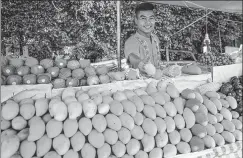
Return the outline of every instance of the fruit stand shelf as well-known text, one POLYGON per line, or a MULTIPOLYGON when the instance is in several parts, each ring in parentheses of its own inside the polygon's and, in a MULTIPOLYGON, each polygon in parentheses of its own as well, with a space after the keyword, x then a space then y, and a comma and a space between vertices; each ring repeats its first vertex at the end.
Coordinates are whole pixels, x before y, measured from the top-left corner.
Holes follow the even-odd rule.
MULTIPOLYGON (((34 85, 13 85, 1 86, 1 102, 3 102, 7 100, 13 96, 15 94, 27 89, 38 89, 48 97, 55 96, 61 93, 64 88, 58 89, 52 89, 53 85, 51 84, 38 84, 34 85)), ((148 83, 154 80, 155 79, 144 79, 146 80, 140 79, 142 80, 133 80, 117 81, 113 83, 95 85, 93 86, 83 86, 82 85, 82 89, 87 90, 93 87, 96 87, 103 90, 110 90, 114 91, 126 89, 134 89, 138 87, 143 87, 147 86, 148 83)), ((174 82, 175 86, 177 87, 179 91, 181 91, 186 88, 192 88, 192 89, 196 88, 196 87, 206 83, 208 79, 211 79, 211 74, 209 73, 204 73, 206 74, 196 75, 187 75, 183 74, 179 77, 171 78, 174 82)), ((77 87, 75 88, 80 89, 81 87, 77 87)))
MULTIPOLYGON (((146 87, 151 81, 155 82, 159 82, 159 80, 157 80, 149 78, 150 79, 132 80, 118 81, 113 83, 103 84, 90 86, 76 87, 74 88, 77 89, 77 90, 82 88, 84 91, 88 90, 92 88, 95 88, 100 92, 108 90, 112 92, 115 92, 119 90, 121 91, 125 89, 135 89, 141 87, 146 87)), ((208 82, 206 81, 212 76, 208 75, 191 75, 191 77, 183 76, 185 77, 182 76, 174 78, 171 78, 171 80, 174 84, 180 93, 183 89, 189 88, 192 89, 194 89, 199 86, 204 84, 208 82)), ((60 95, 65 88, 60 88, 62 89, 52 89, 52 97, 59 95, 60 95)))

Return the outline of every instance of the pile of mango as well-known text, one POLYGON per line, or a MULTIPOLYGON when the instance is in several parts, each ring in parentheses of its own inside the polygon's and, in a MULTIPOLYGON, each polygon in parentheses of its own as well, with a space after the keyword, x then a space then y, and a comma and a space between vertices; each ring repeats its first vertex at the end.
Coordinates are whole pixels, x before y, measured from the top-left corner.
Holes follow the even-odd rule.
POLYGON ((96 67, 90 65, 90 60, 68 60, 60 58, 56 58, 55 60, 49 59, 44 59, 40 61, 32 57, 26 58, 8 58, 3 65, 2 68, 1 85, 10 85, 33 84, 47 84, 52 83, 54 88, 58 88, 73 87, 93 85, 109 83, 115 81, 121 81, 126 80, 137 79, 137 76, 133 77, 135 73, 130 73, 126 77, 125 72, 115 71, 111 72, 108 67, 104 65, 96 67))
POLYGON ((238 141, 242 141, 242 117, 239 113, 230 110, 237 108, 237 101, 231 96, 226 96, 216 92, 209 91, 202 95, 197 91, 190 89, 186 89, 179 93, 178 89, 171 83, 163 81, 149 83, 147 87, 113 92, 108 90, 100 91, 96 88, 92 88, 87 91, 81 89, 77 90, 71 87, 65 88, 60 96, 56 96, 52 98, 43 98, 33 99, 29 97, 34 94, 34 90, 28 90, 19 93, 9 100, 4 103, 2 107, 1 130, 1 158, 36 158, 40 157, 45 158, 97 158, 154 158, 171 157, 180 154, 186 154, 220 146, 238 141))
POLYGON ((209 53, 207 54, 200 54, 198 57, 198 61, 203 64, 206 65, 213 66, 211 65, 218 66, 229 65, 234 64, 234 60, 232 59, 231 58, 229 55, 225 54, 219 54, 209 53))

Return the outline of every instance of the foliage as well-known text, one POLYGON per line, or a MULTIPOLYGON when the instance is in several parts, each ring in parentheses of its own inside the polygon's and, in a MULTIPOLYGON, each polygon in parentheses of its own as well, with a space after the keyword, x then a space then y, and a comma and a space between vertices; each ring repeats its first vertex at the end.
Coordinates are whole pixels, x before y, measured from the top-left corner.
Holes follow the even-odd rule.
MULTIPOLYGON (((93 58, 93 61, 113 59, 116 58, 116 31, 117 27, 116 14, 116 1, 88 1, 66 0, 44 0, 40 1, 22 0, 4 0, 2 3, 2 18, 1 22, 2 40, 2 53, 7 46, 11 45, 12 51, 20 50, 20 54, 24 45, 29 45, 29 54, 40 59, 52 57, 53 54, 64 54, 64 47, 74 47, 72 53, 76 56, 84 58, 93 58)), ((190 50, 196 53, 201 53, 201 46, 205 33, 205 20, 201 20, 180 32, 176 33, 178 31, 204 15, 204 11, 184 7, 172 6, 161 4, 156 4, 156 10, 157 20, 155 33, 157 34, 161 42, 161 48, 164 48, 166 41, 165 37, 170 37, 171 45, 171 49, 184 50, 190 50)), ((210 36, 212 48, 216 52, 220 52, 220 47, 218 32, 218 24, 220 24, 222 46, 231 45, 232 41, 242 36, 241 23, 229 22, 224 19, 229 19, 237 21, 242 21, 241 15, 218 12, 214 11, 208 18, 208 31, 210 36)), ((134 1, 122 1, 121 12, 121 44, 123 53, 124 42, 130 35, 136 31, 134 23, 134 8, 138 2, 134 1)))

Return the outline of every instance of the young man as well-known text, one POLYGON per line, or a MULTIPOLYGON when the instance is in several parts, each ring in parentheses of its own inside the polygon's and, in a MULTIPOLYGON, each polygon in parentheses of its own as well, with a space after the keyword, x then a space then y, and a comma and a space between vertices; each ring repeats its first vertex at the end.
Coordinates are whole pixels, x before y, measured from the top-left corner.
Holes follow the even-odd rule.
POLYGON ((127 60, 128 65, 132 68, 138 68, 141 72, 146 74, 150 74, 151 66, 155 68, 159 67, 160 56, 159 49, 159 41, 158 37, 154 34, 152 32, 154 29, 155 23, 154 6, 150 3, 142 3, 137 6, 135 12, 136 13, 135 18, 135 23, 137 27, 137 32, 126 40, 125 44, 125 48, 124 50, 125 56, 127 60))

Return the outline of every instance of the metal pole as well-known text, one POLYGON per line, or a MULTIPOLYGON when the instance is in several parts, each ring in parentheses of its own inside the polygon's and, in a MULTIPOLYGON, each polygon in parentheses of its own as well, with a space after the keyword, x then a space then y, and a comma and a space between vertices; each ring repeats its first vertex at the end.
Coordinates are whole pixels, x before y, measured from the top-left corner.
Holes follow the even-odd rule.
POLYGON ((120 1, 117 1, 117 52, 118 68, 119 72, 121 69, 121 52, 120 54, 121 48, 121 40, 120 42, 121 34, 121 8, 120 4, 121 5, 120 1))

